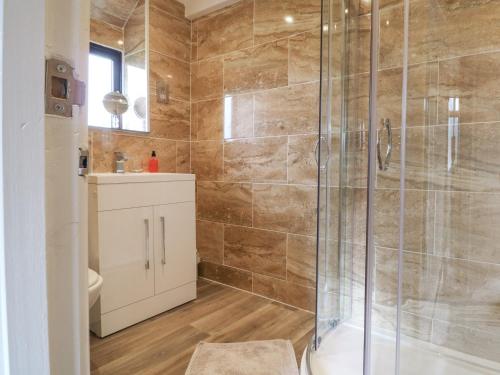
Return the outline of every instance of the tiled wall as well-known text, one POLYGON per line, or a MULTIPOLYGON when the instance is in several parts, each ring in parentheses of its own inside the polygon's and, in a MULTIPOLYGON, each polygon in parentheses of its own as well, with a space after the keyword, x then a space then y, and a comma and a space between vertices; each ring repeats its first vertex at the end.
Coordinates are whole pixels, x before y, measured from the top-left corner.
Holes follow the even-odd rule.
POLYGON ((203 261, 199 269, 202 276, 309 310, 314 310, 315 294, 316 168, 314 150, 317 138, 319 103, 320 0, 288 0, 284 1, 242 0, 234 5, 192 21, 191 101, 192 123, 191 132, 192 172, 197 174, 197 246, 203 261))
MULTIPOLYGON (((405 229, 403 276, 403 330, 408 335, 497 362, 500 357, 500 210, 500 5, 497 1, 411 0, 410 22, 407 139, 405 229)), ((393 122, 395 148, 389 169, 377 175, 375 227, 376 260, 375 271, 375 322, 377 327, 394 329, 396 320, 395 309, 397 298, 397 250, 399 243, 399 160, 400 145, 403 13, 402 1, 387 1, 381 3, 378 111, 379 118, 388 117, 393 122)), ((350 79, 350 104, 349 123, 351 134, 350 169, 354 175, 349 184, 354 227, 363 228, 366 205, 365 176, 355 170, 366 164, 366 150, 359 141, 368 113, 368 66, 362 59, 351 65, 355 72, 350 79)), ((358 56, 369 49, 369 15, 363 8, 354 10, 358 12, 351 54, 358 56)), ((363 275, 363 230, 357 230, 351 237, 362 256, 355 257, 357 271, 363 275)), ((363 276, 354 278, 359 282, 356 294, 359 302, 354 309, 362 314, 363 276)))
MULTIPOLYGON (((149 0, 149 26, 150 112, 150 133, 137 133, 121 131, 115 131, 93 128, 90 133, 92 172, 111 172, 113 169, 114 151, 124 151, 130 160, 125 166, 129 170, 137 166, 137 161, 145 170, 152 150, 158 152, 160 172, 169 172, 190 173, 190 67, 189 63, 190 49, 190 21, 184 17, 184 5, 174 0, 149 0), (159 104, 156 99, 156 83, 161 80, 168 84, 170 89, 170 100, 168 104, 159 104)), ((144 16, 144 2, 139 2, 137 9, 132 14, 124 28, 125 49, 128 56, 132 52, 139 54, 144 48, 145 25, 144 16)), ((92 21, 91 40, 116 48, 116 29, 106 24, 92 21)))

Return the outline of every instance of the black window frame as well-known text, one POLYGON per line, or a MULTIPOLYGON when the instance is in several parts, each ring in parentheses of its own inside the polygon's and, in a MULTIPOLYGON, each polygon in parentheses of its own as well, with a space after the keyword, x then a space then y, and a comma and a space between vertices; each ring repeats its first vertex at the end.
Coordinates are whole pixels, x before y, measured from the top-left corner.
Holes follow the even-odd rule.
POLYGON ((123 59, 123 55, 121 51, 94 43, 90 42, 90 54, 101 56, 110 59, 113 63, 113 86, 114 91, 122 92, 123 85, 122 80, 122 71, 123 67, 122 63, 123 59))

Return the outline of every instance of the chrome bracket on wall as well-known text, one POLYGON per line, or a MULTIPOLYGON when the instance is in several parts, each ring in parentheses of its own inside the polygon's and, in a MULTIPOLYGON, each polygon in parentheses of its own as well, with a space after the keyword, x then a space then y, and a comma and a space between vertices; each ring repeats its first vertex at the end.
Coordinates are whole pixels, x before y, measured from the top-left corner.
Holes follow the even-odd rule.
POLYGON ((381 131, 385 129, 387 132, 388 140, 386 152, 384 160, 382 157, 380 138, 380 131, 378 132, 377 141, 377 152, 379 167, 380 171, 387 171, 389 167, 391 161, 393 144, 392 127, 390 119, 382 119, 382 127, 381 131))
POLYGON ((84 106, 85 102, 85 83, 74 78, 74 68, 64 61, 57 59, 46 59, 46 66, 45 93, 45 114, 56 115, 66 117, 72 117, 72 105, 84 106))

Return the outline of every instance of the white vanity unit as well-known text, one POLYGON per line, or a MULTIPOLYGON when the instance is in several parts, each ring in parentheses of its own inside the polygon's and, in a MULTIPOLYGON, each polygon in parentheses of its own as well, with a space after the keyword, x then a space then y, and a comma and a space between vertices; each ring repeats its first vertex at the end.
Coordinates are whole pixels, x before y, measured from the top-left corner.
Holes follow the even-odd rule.
POLYGON ((196 298, 196 263, 195 196, 195 176, 190 174, 157 173, 153 174, 96 174, 88 176, 89 186, 89 266, 103 277, 103 285, 100 298, 91 310, 90 329, 99 336, 103 337, 196 298))

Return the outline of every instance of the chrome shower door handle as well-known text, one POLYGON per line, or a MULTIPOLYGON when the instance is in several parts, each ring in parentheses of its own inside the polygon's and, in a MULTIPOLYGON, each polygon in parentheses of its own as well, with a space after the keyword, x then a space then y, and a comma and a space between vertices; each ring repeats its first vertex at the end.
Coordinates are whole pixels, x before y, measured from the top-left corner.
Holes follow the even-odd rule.
POLYGON ((380 132, 378 133, 377 140, 377 153, 379 165, 379 169, 382 171, 387 171, 389 167, 391 161, 392 155, 393 142, 392 127, 390 119, 382 119, 382 127, 381 131, 385 129, 387 132, 388 141, 386 153, 384 159, 382 159, 381 145, 380 140, 380 132))
POLYGON ((149 250, 150 251, 149 231, 149 219, 145 219, 144 221, 145 225, 145 249, 146 255, 145 253, 146 258, 145 263, 145 269, 148 270, 150 269, 149 250))
POLYGON ((165 221, 165 217, 162 216, 160 219, 161 220, 162 230, 162 250, 163 250, 161 263, 164 265, 166 264, 166 238, 165 221))
POLYGON ((320 167, 321 170, 325 170, 329 161, 330 155, 330 150, 327 143, 326 142, 326 137, 324 136, 320 136, 318 140, 316 142, 314 152, 316 164, 320 167), (326 146, 326 151, 327 149, 326 155, 320 166, 320 153, 325 154, 322 152, 323 148, 320 149, 320 142, 326 146))

